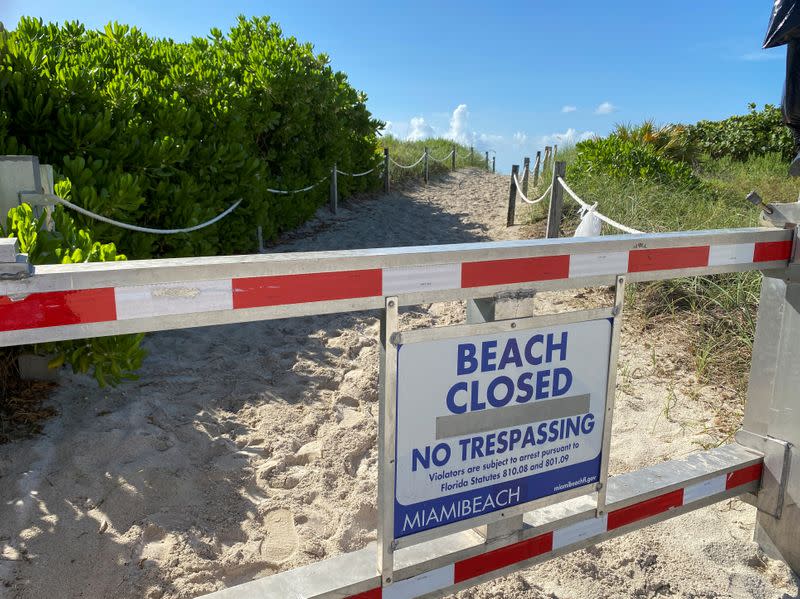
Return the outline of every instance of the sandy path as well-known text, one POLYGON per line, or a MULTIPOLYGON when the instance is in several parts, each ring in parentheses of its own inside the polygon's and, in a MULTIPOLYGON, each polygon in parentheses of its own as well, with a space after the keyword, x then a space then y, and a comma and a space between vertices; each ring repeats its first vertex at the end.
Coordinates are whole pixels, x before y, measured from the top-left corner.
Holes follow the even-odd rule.
MULTIPOLYGON (((69 376, 52 398, 60 413, 39 438, 0 447, 0 596, 12 598, 190 597, 360 547, 376 538, 377 313, 360 313, 160 333, 148 336, 149 355, 138 382, 102 391, 86 378, 69 376)), ((797 597, 797 582, 783 565, 761 558, 751 541, 754 509, 731 500, 460 593, 464 597, 760 597, 797 597)), ((324 216, 294 234, 273 251, 319 250, 518 238, 526 231, 504 228, 507 179, 476 171, 462 171, 431 184, 348 205, 337 218, 324 216)), ((632 322, 624 328, 611 470, 617 473, 687 453, 706 441, 707 404, 731 393, 719 388, 699 388, 692 379, 689 359, 657 328, 647 331, 632 322)), ((464 320, 462 302, 417 307, 402 314, 403 326, 441 325, 464 320)), ((607 301, 600 293, 562 294, 538 296, 539 310, 607 301)))

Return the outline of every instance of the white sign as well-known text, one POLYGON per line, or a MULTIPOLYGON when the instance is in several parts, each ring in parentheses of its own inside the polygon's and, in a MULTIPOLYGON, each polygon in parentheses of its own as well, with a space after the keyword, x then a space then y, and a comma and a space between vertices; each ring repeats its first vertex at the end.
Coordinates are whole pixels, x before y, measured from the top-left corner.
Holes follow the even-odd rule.
POLYGON ((599 482, 612 330, 612 319, 600 319, 540 328, 449 339, 435 339, 403 344, 398 349, 396 413, 396 475, 394 519, 394 538, 399 538, 599 482))

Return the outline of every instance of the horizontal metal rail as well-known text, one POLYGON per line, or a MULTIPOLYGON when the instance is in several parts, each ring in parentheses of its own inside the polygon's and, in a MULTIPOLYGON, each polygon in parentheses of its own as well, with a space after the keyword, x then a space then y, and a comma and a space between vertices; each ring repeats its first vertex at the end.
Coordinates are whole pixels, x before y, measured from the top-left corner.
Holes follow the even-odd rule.
POLYGON ((401 305, 489 296, 498 292, 524 288, 559 289, 614 284, 616 275, 625 274, 631 282, 730 272, 784 268, 790 258, 793 236, 792 230, 750 228, 725 230, 581 238, 514 241, 379 249, 132 261, 39 266, 29 278, 0 280, 0 347, 90 337, 382 308, 385 295, 397 295, 401 305))
POLYGON ((395 561, 395 582, 382 588, 375 564, 375 544, 363 549, 206 595, 206 599, 251 599, 271 597, 303 597, 309 599, 387 599, 397 597, 440 597, 488 580, 729 498, 758 492, 764 456, 736 444, 731 444, 608 479, 607 514, 596 518, 596 500, 591 496, 584 496, 524 514, 524 529, 517 534, 487 542, 475 531, 466 531, 397 551, 395 561))

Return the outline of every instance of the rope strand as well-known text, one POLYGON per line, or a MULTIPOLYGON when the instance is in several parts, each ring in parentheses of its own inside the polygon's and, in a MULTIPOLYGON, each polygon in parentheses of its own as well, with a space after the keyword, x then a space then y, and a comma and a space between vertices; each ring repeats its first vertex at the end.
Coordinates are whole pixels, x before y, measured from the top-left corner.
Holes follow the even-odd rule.
MULTIPOLYGON (((613 227, 630 234, 643 234, 643 232, 632 228, 617 222, 604 215, 598 211, 594 210, 594 214, 600 219, 613 227)), ((564 189, 583 209, 587 210, 592 209, 592 206, 580 199, 577 195, 566 183, 563 178, 558 177, 558 181, 564 189)))

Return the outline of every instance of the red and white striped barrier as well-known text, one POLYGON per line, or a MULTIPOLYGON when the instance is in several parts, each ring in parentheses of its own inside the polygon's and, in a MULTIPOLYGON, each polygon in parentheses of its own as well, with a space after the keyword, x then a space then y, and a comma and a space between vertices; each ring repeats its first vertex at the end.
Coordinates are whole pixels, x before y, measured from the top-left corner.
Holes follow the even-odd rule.
POLYGON ((544 534, 447 565, 395 583, 386 587, 378 587, 346 597, 346 599, 396 599, 419 596, 461 584, 513 565, 550 554, 576 544, 607 536, 609 532, 620 530, 667 512, 760 480, 763 465, 758 463, 644 500, 622 508, 611 511, 601 517, 584 520, 544 534))
MULTIPOLYGON (((25 283, 30 292, 0 295, 0 333, 125 321, 209 313, 232 313, 242 310, 350 300, 378 299, 390 295, 434 294, 438 292, 467 291, 481 288, 573 280, 579 285, 581 279, 620 274, 654 276, 665 271, 685 271, 689 274, 703 274, 696 269, 759 267, 768 263, 785 262, 791 257, 792 239, 770 241, 630 249, 620 251, 586 252, 582 245, 579 252, 458 262, 269 275, 108 286, 93 288, 75 288, 75 277, 70 278, 71 289, 35 292, 38 274, 25 283)), ((93 335, 112 334, 119 331, 95 329, 93 335)), ((125 281, 126 270, 120 270, 120 279, 125 281)), ((0 337, 1 345, 13 345, 0 337)), ((354 308, 374 307, 363 303, 354 308)), ((152 330, 142 323, 139 330, 152 330)), ((571 244, 565 240, 562 244, 568 250, 571 244)), ((330 263, 331 254, 326 254, 326 262, 330 263)), ((45 332, 37 340, 45 340, 45 332)), ((785 236, 790 232, 776 231, 785 236)))

